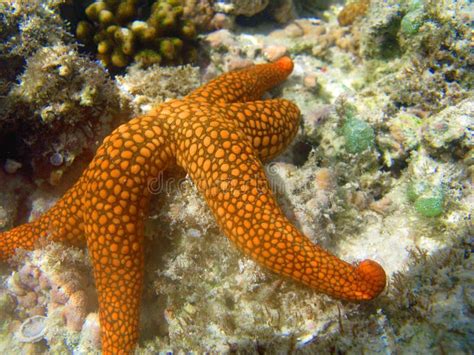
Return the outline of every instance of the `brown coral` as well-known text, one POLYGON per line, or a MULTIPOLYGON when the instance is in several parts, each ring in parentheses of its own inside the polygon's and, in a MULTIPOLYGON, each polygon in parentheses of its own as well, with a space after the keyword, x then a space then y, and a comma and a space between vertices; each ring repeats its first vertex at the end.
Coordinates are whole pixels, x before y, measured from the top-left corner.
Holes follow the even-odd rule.
POLYGON ((357 18, 365 15, 368 9, 370 4, 370 0, 355 0, 357 1, 347 4, 339 13, 337 19, 340 26, 347 26, 352 24, 357 18))
POLYGON ((183 18, 188 20, 192 20, 198 31, 206 31, 211 30, 213 26, 211 22, 214 16, 214 11, 211 0, 184 0, 183 13, 183 18))

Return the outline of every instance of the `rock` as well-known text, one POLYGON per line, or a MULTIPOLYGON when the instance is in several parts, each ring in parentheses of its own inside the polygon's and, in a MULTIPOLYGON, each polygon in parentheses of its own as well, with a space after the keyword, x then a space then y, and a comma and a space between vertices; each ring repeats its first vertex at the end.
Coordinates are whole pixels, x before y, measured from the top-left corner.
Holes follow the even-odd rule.
POLYGON ((272 46, 268 46, 263 50, 264 54, 267 59, 272 62, 284 56, 287 52, 287 47, 286 47, 282 45, 270 45, 272 46))

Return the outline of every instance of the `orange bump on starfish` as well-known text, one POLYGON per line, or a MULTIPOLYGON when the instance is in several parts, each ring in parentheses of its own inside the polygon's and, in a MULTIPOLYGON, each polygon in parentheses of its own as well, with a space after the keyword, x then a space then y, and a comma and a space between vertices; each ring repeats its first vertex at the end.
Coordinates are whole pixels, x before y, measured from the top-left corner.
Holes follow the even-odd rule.
POLYGON ((378 263, 366 259, 356 267, 341 260, 311 242, 286 218, 278 206, 266 178, 261 161, 275 156, 285 148, 296 134, 300 115, 299 109, 290 101, 283 99, 260 100, 263 93, 284 80, 292 72, 293 64, 290 58, 284 57, 273 63, 257 65, 245 69, 224 74, 180 100, 167 102, 117 128, 104 141, 86 170, 73 187, 45 214, 35 221, 0 234, 0 260, 7 260, 18 248, 33 249, 38 239, 46 237, 76 245, 86 244, 92 261, 99 302, 103 354, 128 353, 134 349, 138 336, 139 311, 144 269, 144 248, 143 225, 150 196, 148 185, 161 171, 176 165, 186 170, 206 200, 223 232, 246 254, 277 273, 288 276, 317 290, 337 298, 353 301, 370 300, 382 292, 386 282, 385 272, 378 263))

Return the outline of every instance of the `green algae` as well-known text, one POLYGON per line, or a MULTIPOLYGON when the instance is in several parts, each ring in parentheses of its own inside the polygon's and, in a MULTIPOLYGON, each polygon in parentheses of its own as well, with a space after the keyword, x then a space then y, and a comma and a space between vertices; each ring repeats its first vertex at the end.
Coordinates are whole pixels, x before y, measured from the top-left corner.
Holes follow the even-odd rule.
POLYGON ((417 9, 417 10, 409 12, 402 18, 400 25, 400 29, 402 33, 409 36, 414 35, 419 31, 424 22, 425 14, 422 9, 417 9))
POLYGON ((345 147, 348 152, 353 154, 360 153, 374 146, 375 138, 375 134, 373 128, 366 122, 356 118, 347 119, 342 128, 342 132, 345 139, 345 147))
POLYGON ((421 197, 416 200, 414 206, 417 212, 426 217, 435 217, 440 215, 444 212, 443 205, 443 199, 444 201, 442 194, 437 196, 427 197, 421 197))
POLYGON ((414 11, 420 9, 424 7, 424 0, 409 0, 408 3, 408 10, 410 11, 414 11))
POLYGON ((414 182, 409 184, 407 188, 407 195, 408 199, 412 202, 414 202, 429 189, 429 184, 423 181, 419 181, 421 182, 414 182))

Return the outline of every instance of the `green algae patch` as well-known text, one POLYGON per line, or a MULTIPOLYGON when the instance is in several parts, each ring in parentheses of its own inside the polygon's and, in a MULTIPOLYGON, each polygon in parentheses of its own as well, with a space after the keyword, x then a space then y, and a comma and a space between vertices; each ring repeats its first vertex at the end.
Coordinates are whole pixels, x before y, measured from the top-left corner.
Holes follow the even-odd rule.
POLYGON ((425 15, 423 9, 419 9, 408 13, 403 17, 401 22, 400 27, 402 33, 409 36, 417 34, 423 24, 425 15))
POLYGON ((425 8, 424 7, 424 0, 410 0, 408 4, 408 9, 409 11, 413 11, 421 9, 425 8))
POLYGON ((429 189, 429 185, 425 182, 416 182, 408 185, 407 191, 407 195, 408 199, 412 202, 414 202, 429 189))
POLYGON ((444 212, 443 205, 443 195, 427 197, 422 197, 416 200, 414 206, 416 211, 422 215, 426 217, 435 217, 440 215, 444 212))
POLYGON ((353 154, 360 153, 364 151, 373 147, 375 140, 375 134, 373 128, 366 122, 356 118, 347 119, 342 128, 342 132, 345 139, 345 147, 348 152, 353 154))
POLYGON ((408 3, 408 11, 402 19, 400 26, 400 29, 403 34, 407 36, 412 36, 418 33, 419 30, 423 24, 425 20, 425 11, 424 2, 421 0, 413 0, 408 3))
POLYGON ((409 184, 407 188, 407 195, 408 199, 412 202, 416 211, 421 215, 425 217, 436 217, 440 215, 444 212, 444 193, 441 187, 437 186, 433 186, 424 181, 417 181, 409 184))

